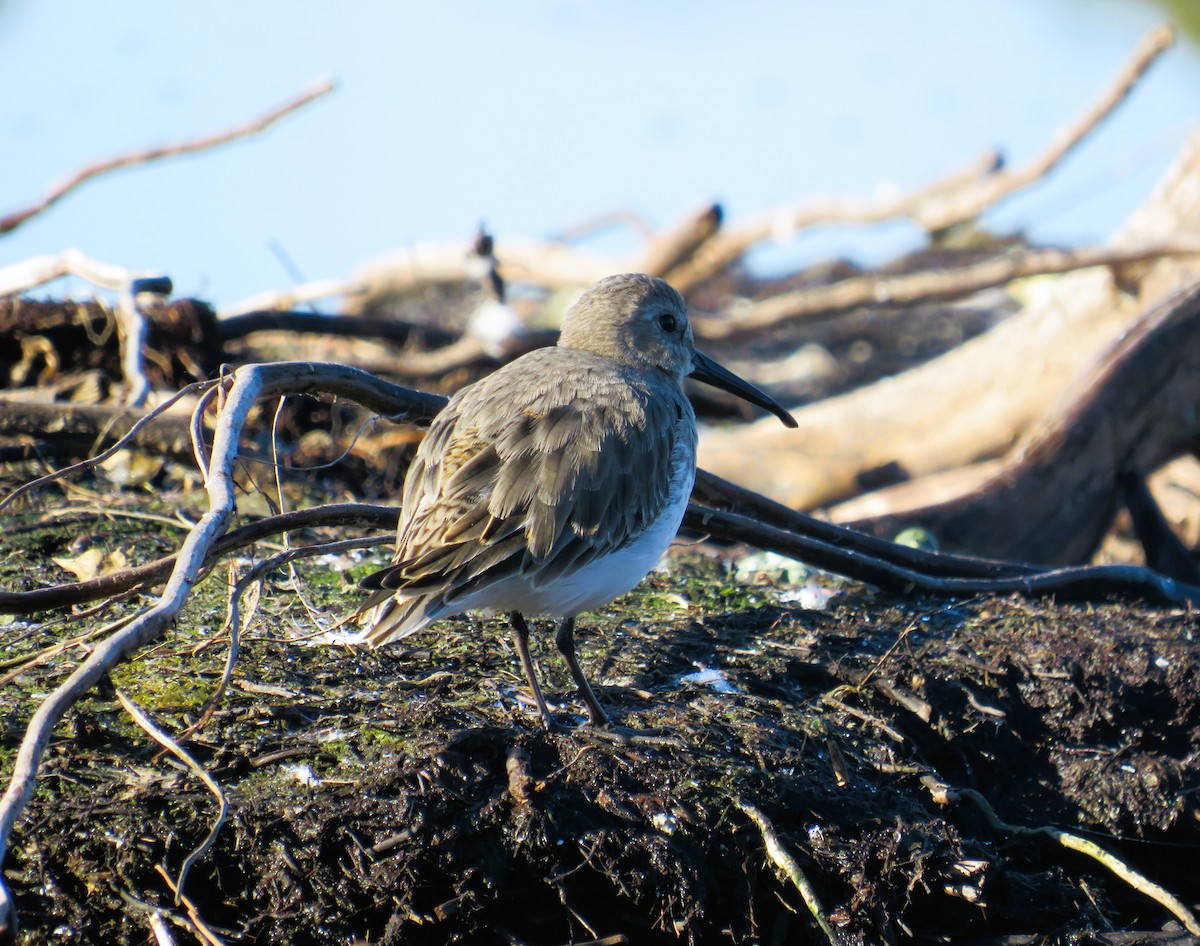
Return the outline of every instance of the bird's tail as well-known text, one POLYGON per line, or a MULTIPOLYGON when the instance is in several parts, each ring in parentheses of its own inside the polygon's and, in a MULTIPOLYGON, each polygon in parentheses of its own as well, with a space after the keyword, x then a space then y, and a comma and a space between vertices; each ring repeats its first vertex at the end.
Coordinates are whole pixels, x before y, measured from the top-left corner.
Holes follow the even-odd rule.
POLYGON ((436 619, 445 608, 444 604, 435 597, 417 596, 406 598, 397 598, 394 591, 380 590, 371 595, 363 605, 359 613, 363 615, 363 622, 369 625, 356 639, 355 643, 364 643, 372 647, 379 647, 407 637, 417 632, 436 619))

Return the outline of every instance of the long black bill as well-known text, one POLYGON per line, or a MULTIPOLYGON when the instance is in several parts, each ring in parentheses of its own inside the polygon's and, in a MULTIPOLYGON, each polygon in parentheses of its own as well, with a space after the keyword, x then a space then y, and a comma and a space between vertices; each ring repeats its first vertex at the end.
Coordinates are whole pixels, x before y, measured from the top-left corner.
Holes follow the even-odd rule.
POLYGON ((791 414, 773 399, 760 390, 721 366, 711 359, 697 351, 694 355, 694 367, 689 376, 735 395, 776 415, 788 428, 796 428, 798 424, 791 414))

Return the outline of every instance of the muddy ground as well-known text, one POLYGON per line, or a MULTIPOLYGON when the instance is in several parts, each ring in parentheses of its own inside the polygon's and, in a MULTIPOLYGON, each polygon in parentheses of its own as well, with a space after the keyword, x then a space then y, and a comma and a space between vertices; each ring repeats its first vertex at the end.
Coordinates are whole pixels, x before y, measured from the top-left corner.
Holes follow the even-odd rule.
MULTIPOLYGON (((598 738, 586 729, 550 734, 539 725, 502 623, 457 618, 382 653, 313 644, 307 636, 357 607, 355 584, 387 551, 310 560, 266 582, 254 623, 244 631, 229 693, 204 717, 228 657, 225 566, 200 585, 169 636, 121 666, 56 728, 34 797, 2 867, 22 924, 17 943, 150 943, 164 929, 180 943, 692 943, 1171 943, 1196 942, 1163 904, 1095 858, 1063 845, 1045 826, 1097 845, 1195 910, 1200 906, 1200 654, 1195 614, 1126 601, 1063 604, 1052 600, 895 598, 741 548, 716 548, 690 541, 633 594, 580 621, 580 657, 618 722, 656 735, 628 745, 598 738), (221 787, 230 809, 210 851, 192 859, 216 819, 219 804, 197 775, 151 740, 119 704, 118 693, 137 702, 169 734, 191 732, 185 747, 221 787)), ((140 457, 49 487, 6 516, 0 546, 0 587, 11 591, 69 581, 97 549, 92 566, 110 570, 170 553, 202 510, 195 471, 172 457, 140 457)), ((778 395, 792 404, 828 395, 941 352, 994 324, 1002 304, 852 313, 809 325, 802 337, 764 339, 763 346, 819 344, 833 367, 778 395)), ((116 621, 145 605, 147 597, 118 601, 69 622, 49 612, 0 623, 0 775, 6 780, 30 714, 116 621)), ((394 491, 413 435, 383 465, 358 452, 335 470, 291 475, 288 508, 394 491)), ((299 465, 318 466, 345 448, 308 430, 357 428, 325 407, 304 408, 279 425, 299 465)), ((1 457, 0 494, 54 464, 46 439, 13 443, 1 457)), ((582 719, 565 670, 545 633, 534 641, 547 689, 568 724, 582 719)), ((238 498, 242 517, 269 513, 269 466, 248 463, 265 488, 238 498)), ((469 370, 441 380, 451 389, 468 380, 469 370)), ((311 531, 293 542, 335 538, 311 531)))
MULTIPOLYGON (((902 600, 742 553, 685 546, 635 593, 581 622, 581 658, 619 722, 658 734, 648 743, 614 744, 580 731, 548 735, 537 721, 502 624, 464 619, 445 622, 404 647, 375 652, 308 644, 311 616, 285 574, 267 584, 256 623, 245 633, 230 693, 186 747, 227 793, 230 811, 211 851, 191 865, 183 890, 195 916, 227 943, 779 943, 824 941, 794 884, 771 859, 754 808, 807 877, 839 942, 1188 942, 1167 910, 1098 863, 1043 836, 1018 835, 1012 828, 1050 825, 1092 840, 1190 905, 1200 901, 1200 655, 1194 615, 1132 603, 1060 604, 1040 599, 902 600), (992 821, 965 788, 977 791, 1004 824, 992 821)), ((56 730, 38 789, 3 868, 23 924, 16 942, 148 943, 156 910, 180 942, 196 941, 170 887, 213 823, 218 803, 199 779, 150 740, 117 703, 118 688, 176 735, 195 722, 225 667, 222 575, 207 581, 171 636, 120 669, 56 730)), ((148 558, 177 542, 179 531, 124 518, 141 500, 92 514, 76 510, 14 517, 1 570, 6 587, 35 585, 87 546, 148 558)), ((22 661, 135 605, 127 601, 82 625, 10 624, 4 627, 1 766, 5 775, 35 700, 62 679, 87 650, 85 641, 36 666, 22 661)), ((337 615, 355 598, 352 582, 385 555, 302 565, 300 578, 308 608, 337 615)), ((545 634, 536 644, 549 692, 569 723, 581 717, 565 671, 545 634)))

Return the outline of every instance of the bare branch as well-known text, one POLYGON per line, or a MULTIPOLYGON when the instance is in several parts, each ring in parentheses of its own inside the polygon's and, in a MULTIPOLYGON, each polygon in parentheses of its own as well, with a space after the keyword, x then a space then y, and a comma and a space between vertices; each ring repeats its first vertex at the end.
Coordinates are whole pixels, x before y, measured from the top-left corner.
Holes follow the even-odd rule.
POLYGON ((182 761, 205 785, 218 801, 218 814, 203 842, 185 858, 176 883, 176 902, 179 902, 190 868, 211 849, 228 814, 229 802, 219 783, 174 739, 154 722, 142 707, 118 690, 116 694, 118 700, 129 715, 148 735, 182 761))
POLYGON ((928 230, 938 230, 975 218, 990 206, 1047 175, 1089 134, 1121 104, 1153 63, 1174 43, 1175 33, 1169 25, 1159 25, 1142 38, 1129 61, 1125 64, 1112 83, 1083 114, 1058 131, 1045 151, 1023 167, 1013 170, 1003 170, 979 180, 957 192, 948 193, 917 208, 914 217, 928 230))
POLYGON ((996 152, 988 152, 970 161, 968 165, 909 193, 872 200, 836 197, 818 199, 800 207, 773 211, 759 215, 736 227, 722 230, 701 245, 690 259, 670 271, 670 282, 681 292, 685 294, 699 283, 721 271, 755 245, 768 240, 785 240, 806 229, 829 223, 870 224, 905 216, 913 216, 922 203, 993 172, 1000 162, 996 152))
POLYGON ((1052 839, 1068 849, 1088 856, 1144 895, 1156 901, 1178 919, 1193 936, 1200 936, 1200 920, 1175 896, 1137 871, 1095 842, 1080 835, 1051 826, 1028 827, 1009 823, 1001 820, 985 797, 975 789, 939 786, 946 801, 968 798, 979 810, 993 829, 1019 837, 1042 836, 1052 839))
POLYGON ((1037 275, 1056 274, 1100 266, 1114 267, 1178 256, 1200 256, 1200 245, 1177 243, 1113 248, 1037 249, 1006 254, 962 267, 926 270, 895 276, 868 274, 828 285, 779 294, 756 304, 732 320, 724 317, 694 316, 691 321, 697 334, 707 339, 720 339, 744 332, 758 331, 776 324, 869 304, 901 305, 916 302, 964 295, 987 288, 1006 285, 1013 280, 1037 275))
POLYGON ((784 846, 775 831, 773 824, 762 811, 752 804, 741 799, 736 799, 734 804, 756 824, 762 837, 768 856, 786 875, 801 896, 807 908, 831 946, 839 946, 843 941, 833 928, 815 889, 799 864, 784 846))
POLYGON ((69 248, 59 253, 39 256, 0 268, 0 296, 11 295, 29 290, 67 275, 72 275, 85 280, 98 288, 115 291, 125 290, 138 278, 162 278, 157 272, 130 270, 126 268, 93 260, 77 248, 69 248))
POLYGON ((1002 171, 997 155, 991 152, 976 159, 966 167, 907 194, 872 201, 832 198, 815 202, 793 210, 771 212, 755 218, 737 228, 726 230, 707 242, 690 261, 671 272, 671 282, 683 293, 728 266, 754 245, 769 239, 788 239, 800 231, 824 224, 867 224, 907 216, 928 230, 937 230, 973 218, 997 202, 1045 175, 1067 156, 1072 149, 1122 102, 1147 69, 1174 42, 1173 30, 1161 25, 1145 37, 1114 81, 1085 114, 1061 131, 1038 158, 1016 171, 1002 171))
POLYGON ((11 231, 29 219, 43 212, 74 190, 91 179, 119 168, 134 166, 163 158, 205 150, 264 131, 271 125, 314 100, 332 91, 335 82, 325 77, 304 91, 257 117, 227 130, 195 139, 127 153, 83 167, 52 187, 39 201, 24 209, 0 218, 0 235, 11 231))

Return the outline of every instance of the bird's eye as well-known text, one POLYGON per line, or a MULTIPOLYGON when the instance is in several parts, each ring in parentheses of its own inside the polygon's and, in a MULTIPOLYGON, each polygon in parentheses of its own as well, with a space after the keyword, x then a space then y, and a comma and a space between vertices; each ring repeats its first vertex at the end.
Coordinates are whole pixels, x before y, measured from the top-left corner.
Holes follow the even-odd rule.
POLYGON ((659 324, 662 330, 669 334, 673 333, 677 330, 678 324, 676 317, 670 313, 664 313, 659 316, 659 324))

